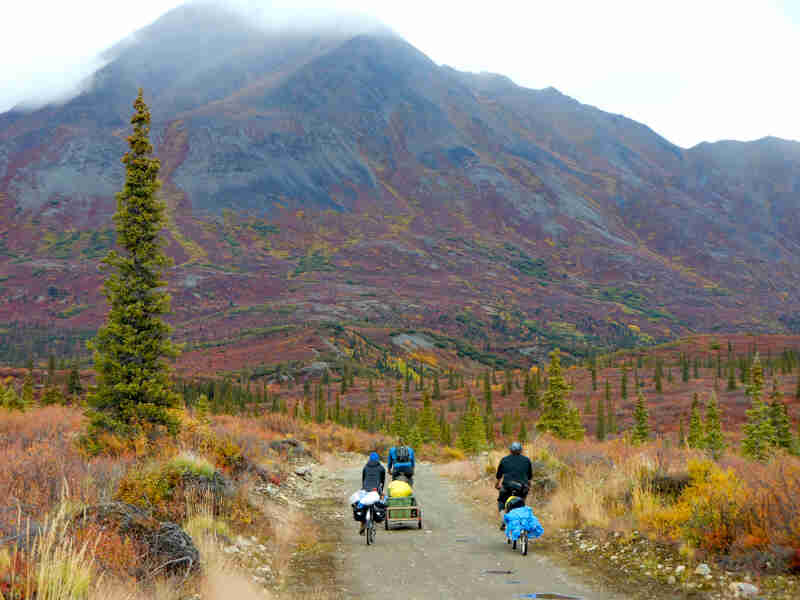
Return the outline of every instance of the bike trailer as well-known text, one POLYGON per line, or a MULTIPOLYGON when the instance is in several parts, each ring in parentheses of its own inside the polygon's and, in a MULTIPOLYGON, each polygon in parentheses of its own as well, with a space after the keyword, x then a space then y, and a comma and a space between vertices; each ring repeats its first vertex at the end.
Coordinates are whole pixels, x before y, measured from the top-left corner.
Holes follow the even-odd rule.
POLYGON ((386 502, 386 512, 385 527, 387 530, 397 526, 414 526, 420 529, 422 528, 422 510, 413 494, 409 496, 399 497, 387 497, 386 502))

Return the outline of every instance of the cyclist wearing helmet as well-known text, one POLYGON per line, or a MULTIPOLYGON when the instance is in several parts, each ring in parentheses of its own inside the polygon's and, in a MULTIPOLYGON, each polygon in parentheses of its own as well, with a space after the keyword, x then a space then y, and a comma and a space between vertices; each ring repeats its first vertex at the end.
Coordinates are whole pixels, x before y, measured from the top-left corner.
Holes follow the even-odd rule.
POLYGON ((498 501, 498 510, 501 514, 501 521, 500 528, 504 529, 505 523, 502 519, 502 515, 506 507, 506 501, 513 496, 519 497, 524 502, 530 488, 530 481, 533 477, 531 460, 522 455, 522 445, 518 442, 513 442, 510 447, 510 453, 501 460, 497 468, 495 488, 499 490, 498 501))
MULTIPOLYGON (((378 492, 382 496, 385 483, 386 473, 385 469, 380 462, 380 458, 377 452, 373 452, 369 455, 369 459, 362 471, 362 489, 368 492, 373 490, 378 492)), ((365 523, 361 522, 359 533, 363 534, 365 530, 365 523)))

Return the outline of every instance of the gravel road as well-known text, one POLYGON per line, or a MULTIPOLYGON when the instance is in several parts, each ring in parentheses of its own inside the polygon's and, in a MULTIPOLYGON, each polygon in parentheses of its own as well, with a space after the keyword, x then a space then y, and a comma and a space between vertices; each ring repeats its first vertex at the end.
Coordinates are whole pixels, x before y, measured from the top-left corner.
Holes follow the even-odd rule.
MULTIPOLYGON (((556 566, 545 557, 538 554, 535 542, 531 545, 528 556, 524 557, 505 543, 501 532, 490 524, 471 507, 459 501, 463 496, 455 482, 439 477, 429 465, 419 465, 415 477, 415 493, 423 509, 423 530, 414 528, 387 531, 380 525, 374 546, 366 546, 363 536, 358 536, 358 524, 350 518, 343 521, 340 543, 342 573, 340 582, 348 598, 391 600, 451 599, 548 598, 554 599, 569 597, 587 600, 624 600, 624 596, 605 590, 597 590, 579 581, 577 576, 556 566), (488 571, 510 571, 510 573, 492 573, 488 571)), ((345 488, 351 492, 360 486, 361 467, 351 467, 335 475, 344 479, 345 488)), ((543 523, 546 536, 548 523, 543 523)))

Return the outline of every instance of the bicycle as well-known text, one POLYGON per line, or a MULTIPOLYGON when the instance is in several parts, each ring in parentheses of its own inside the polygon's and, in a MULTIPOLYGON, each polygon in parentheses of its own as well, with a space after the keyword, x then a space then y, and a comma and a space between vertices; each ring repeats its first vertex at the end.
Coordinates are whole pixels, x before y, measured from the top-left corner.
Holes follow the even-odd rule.
POLYGON ((369 505, 367 509, 365 517, 365 536, 367 546, 374 544, 376 532, 375 521, 375 509, 374 505, 369 505))
POLYGON ((520 535, 518 539, 512 542, 510 538, 506 537, 507 543, 512 544, 512 549, 516 550, 519 544, 520 551, 523 556, 527 556, 528 552, 528 537, 527 532, 523 531, 520 535))

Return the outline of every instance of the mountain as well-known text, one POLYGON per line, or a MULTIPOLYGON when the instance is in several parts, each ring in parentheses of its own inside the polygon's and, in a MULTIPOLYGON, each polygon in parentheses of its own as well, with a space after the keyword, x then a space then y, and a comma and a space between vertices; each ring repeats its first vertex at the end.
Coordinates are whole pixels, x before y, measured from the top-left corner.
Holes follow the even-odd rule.
POLYGON ((366 327, 427 330, 471 356, 537 357, 554 344, 579 354, 590 348, 650 343, 693 332, 800 332, 800 220, 800 143, 770 138, 748 143, 724 142, 680 149, 640 123, 584 105, 554 89, 528 90, 499 75, 465 73, 437 64, 389 30, 372 22, 347 20, 310 27, 268 27, 226 10, 195 3, 178 8, 108 51, 105 64, 72 101, 31 111, 13 110, 0 116, 0 321, 46 333, 92 330, 105 314, 97 262, 114 242, 110 219, 124 174, 121 162, 132 101, 141 86, 153 113, 152 139, 162 163, 163 197, 168 205, 167 247, 176 264, 170 273, 178 337, 196 342, 264 332, 275 326, 337 322, 366 327))

